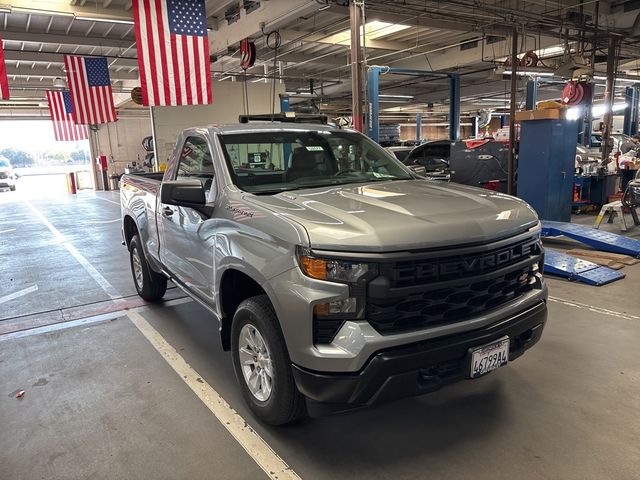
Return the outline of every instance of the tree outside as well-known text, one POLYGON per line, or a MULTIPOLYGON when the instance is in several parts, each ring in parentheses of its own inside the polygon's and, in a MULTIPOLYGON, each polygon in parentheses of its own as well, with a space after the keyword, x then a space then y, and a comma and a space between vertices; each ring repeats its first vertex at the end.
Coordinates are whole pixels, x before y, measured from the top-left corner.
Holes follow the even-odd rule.
POLYGON ((3 156, 10 161, 11 165, 15 168, 27 167, 31 167, 34 163, 34 159, 32 155, 25 151, 19 149, 9 148, 4 149, 0 150, 0 156, 3 156))

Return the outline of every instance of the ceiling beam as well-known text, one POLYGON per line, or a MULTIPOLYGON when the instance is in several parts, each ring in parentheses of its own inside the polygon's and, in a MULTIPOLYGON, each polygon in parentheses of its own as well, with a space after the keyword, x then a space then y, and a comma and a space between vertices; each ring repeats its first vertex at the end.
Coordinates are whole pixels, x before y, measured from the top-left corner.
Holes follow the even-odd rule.
POLYGON ((75 46, 96 46, 120 48, 125 49, 131 46, 133 40, 129 40, 105 38, 101 36, 97 37, 92 37, 52 34, 34 33, 20 32, 8 30, 2 33, 4 41, 13 41, 24 42, 68 45, 75 46))
MULTIPOLYGON (((5 60, 8 62, 35 62, 59 64, 64 64, 64 54, 56 53, 34 52, 17 51, 5 50, 5 60)), ((138 67, 137 59, 127 58, 118 58, 116 66, 123 67, 138 67)))
POLYGON ((43 15, 49 16, 51 12, 59 12, 62 14, 74 14, 77 16, 82 16, 115 20, 132 20, 132 13, 130 12, 113 9, 107 9, 102 6, 98 6, 96 0, 85 6, 86 1, 73 1, 69 2, 62 0, 39 0, 36 2, 32 0, 3 0, 2 5, 8 7, 27 10, 35 15, 41 10, 43 15))
MULTIPOLYGON (((53 65, 49 68, 42 66, 38 66, 31 68, 32 64, 21 64, 19 68, 13 65, 7 65, 7 76, 9 77, 13 76, 38 78, 42 77, 47 78, 66 77, 62 65, 53 65)), ((138 80, 138 74, 136 71, 130 72, 124 69, 117 72, 114 70, 110 70, 110 76, 111 80, 138 80)))
MULTIPOLYGON (((333 38, 334 34, 317 33, 295 30, 285 29, 280 31, 283 43, 294 41, 301 37, 305 37, 300 41, 302 44, 313 43, 327 45, 327 44, 346 49, 350 49, 350 44, 348 38, 342 43, 336 43, 333 38)), ((367 49, 399 50, 411 48, 412 44, 387 40, 366 39, 366 43, 367 49)))
POLYGON ((296 19, 310 14, 317 11, 321 6, 314 0, 270 0, 261 2, 259 8, 248 15, 241 7, 239 20, 229 25, 223 21, 218 21, 218 30, 209 34, 210 52, 214 54, 226 54, 228 47, 237 46, 242 39, 254 36, 261 32, 261 24, 268 32, 290 24, 296 19))

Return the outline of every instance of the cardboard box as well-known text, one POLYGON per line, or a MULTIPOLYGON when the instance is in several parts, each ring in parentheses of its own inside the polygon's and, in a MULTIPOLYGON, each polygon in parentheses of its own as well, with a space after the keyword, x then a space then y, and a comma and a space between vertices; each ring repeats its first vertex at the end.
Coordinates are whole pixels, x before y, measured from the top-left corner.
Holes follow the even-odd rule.
POLYGON ((556 109, 540 109, 538 110, 531 110, 516 112, 515 119, 517 122, 524 121, 536 120, 549 119, 564 119, 564 110, 556 109))

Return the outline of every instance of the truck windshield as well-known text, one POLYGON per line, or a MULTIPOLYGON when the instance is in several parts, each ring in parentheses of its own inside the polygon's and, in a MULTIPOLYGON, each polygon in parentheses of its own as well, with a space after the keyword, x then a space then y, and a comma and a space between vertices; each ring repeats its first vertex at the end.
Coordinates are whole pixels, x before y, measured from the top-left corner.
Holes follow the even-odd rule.
POLYGON ((234 183, 243 190, 257 194, 270 194, 288 190, 377 181, 404 180, 413 178, 388 152, 362 135, 351 132, 339 131, 321 131, 293 130, 291 131, 264 131, 224 134, 220 138, 227 162, 234 178, 234 183))

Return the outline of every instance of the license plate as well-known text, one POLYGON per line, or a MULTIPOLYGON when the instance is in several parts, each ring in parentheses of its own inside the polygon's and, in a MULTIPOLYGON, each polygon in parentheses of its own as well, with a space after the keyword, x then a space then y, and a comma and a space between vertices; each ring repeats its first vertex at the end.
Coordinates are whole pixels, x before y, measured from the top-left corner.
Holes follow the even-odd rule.
POLYGON ((470 378, 476 378, 498 368, 505 366, 508 362, 509 350, 509 337, 504 337, 499 340, 470 350, 471 355, 470 368, 470 378))

